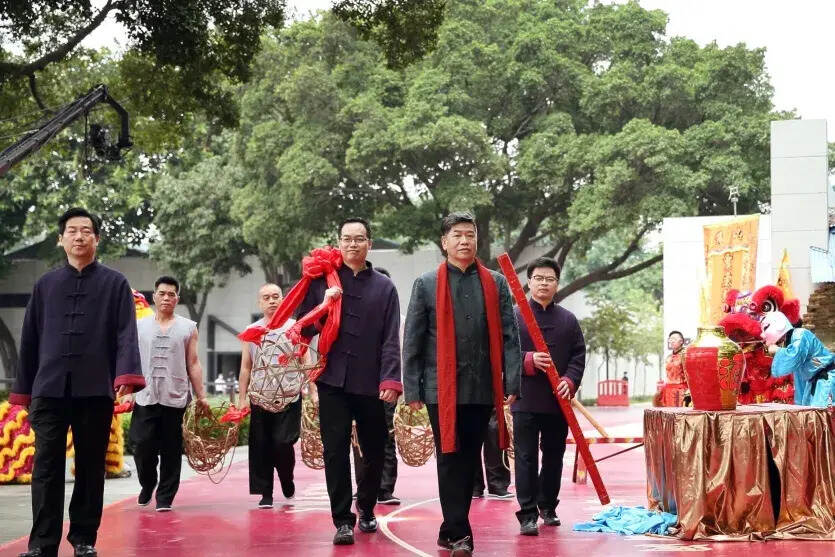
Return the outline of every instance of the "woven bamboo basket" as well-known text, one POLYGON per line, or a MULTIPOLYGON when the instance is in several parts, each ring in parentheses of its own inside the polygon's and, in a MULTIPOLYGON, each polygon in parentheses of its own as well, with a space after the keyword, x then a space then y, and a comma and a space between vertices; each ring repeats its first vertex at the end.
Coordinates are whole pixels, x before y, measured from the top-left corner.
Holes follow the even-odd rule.
POLYGON ((313 469, 323 469, 324 465, 323 446, 320 429, 318 402, 310 396, 304 396, 302 400, 301 448, 301 453, 304 464, 313 469))
POLYGON ((505 404, 503 409, 508 432, 508 448, 503 451, 502 460, 505 467, 513 473, 515 464, 514 445, 513 419, 510 409, 510 405, 505 404))
POLYGON ((428 413, 425 406, 419 410, 414 410, 406 404, 401 403, 396 406, 393 422, 396 445, 403 462, 409 466, 416 467, 424 465, 435 452, 435 445, 428 413))
POLYGON ((281 412, 300 397, 303 390, 309 382, 309 373, 318 367, 319 354, 307 345, 301 344, 294 345, 281 334, 277 335, 266 335, 255 354, 248 391, 250 402, 272 413, 281 412))
POLYGON ((218 410, 206 410, 199 406, 194 400, 186 409, 182 426, 184 449, 189 465, 198 473, 205 474, 215 483, 222 481, 231 466, 238 437, 239 424, 233 422, 220 423, 217 416, 225 413, 227 409, 227 403, 222 403, 218 410))

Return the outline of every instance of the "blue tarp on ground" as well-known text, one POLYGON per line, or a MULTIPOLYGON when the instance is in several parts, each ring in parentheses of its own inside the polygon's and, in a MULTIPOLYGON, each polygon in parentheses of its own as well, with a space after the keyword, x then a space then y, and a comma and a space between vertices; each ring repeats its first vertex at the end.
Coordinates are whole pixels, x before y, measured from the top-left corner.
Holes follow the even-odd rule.
POLYGON ((677 515, 664 512, 650 511, 641 506, 633 507, 614 506, 593 516, 593 522, 582 522, 574 525, 573 530, 579 531, 629 534, 666 534, 668 529, 677 523, 677 515))

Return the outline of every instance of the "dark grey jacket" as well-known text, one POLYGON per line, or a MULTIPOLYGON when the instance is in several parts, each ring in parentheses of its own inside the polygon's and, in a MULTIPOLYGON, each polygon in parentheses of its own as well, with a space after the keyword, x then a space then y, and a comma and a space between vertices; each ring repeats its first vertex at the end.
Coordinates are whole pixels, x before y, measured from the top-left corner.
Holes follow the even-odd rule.
MULTIPOLYGON (((483 293, 475 264, 463 272, 450 264, 449 269, 449 281, 454 311, 457 366, 457 404, 493 404, 488 335, 483 293)), ((403 344, 403 383, 406 402, 421 401, 432 404, 437 404, 436 323, 436 297, 437 269, 420 276, 415 280, 406 319, 403 344)), ((504 348, 504 395, 519 394, 522 365, 518 329, 508 284, 501 274, 491 271, 498 289, 504 348)))

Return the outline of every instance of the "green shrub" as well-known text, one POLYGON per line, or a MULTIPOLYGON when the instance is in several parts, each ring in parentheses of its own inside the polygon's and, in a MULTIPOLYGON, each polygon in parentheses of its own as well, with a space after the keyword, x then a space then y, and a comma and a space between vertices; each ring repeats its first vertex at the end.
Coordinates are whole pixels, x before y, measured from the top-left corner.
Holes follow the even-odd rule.
POLYGON ((9 395, 9 391, 7 390, 0 389, 0 402, 4 402, 4 401, 8 400, 9 395))

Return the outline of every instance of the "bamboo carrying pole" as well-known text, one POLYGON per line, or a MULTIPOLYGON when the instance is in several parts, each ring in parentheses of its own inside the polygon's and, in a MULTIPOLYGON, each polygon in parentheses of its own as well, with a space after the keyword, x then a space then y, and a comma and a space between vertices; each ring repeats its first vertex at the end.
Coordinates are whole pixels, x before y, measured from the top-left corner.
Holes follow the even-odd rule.
POLYGON ((575 398, 571 400, 571 405, 577 410, 584 415, 584 416, 595 429, 600 433, 602 437, 606 438, 610 437, 604 428, 578 400, 575 398))
MULTIPOLYGON (((601 504, 605 505, 611 502, 580 426, 568 400, 560 397, 557 393, 559 378, 557 369, 552 364, 545 373, 548 378, 555 396, 565 417, 577 447, 578 452, 582 457, 601 504)), ((512 293, 520 310, 530 335, 537 350, 541 352, 549 352, 543 336, 525 296, 524 291, 508 254, 504 253, 498 257, 498 262, 509 284, 512 293)))

